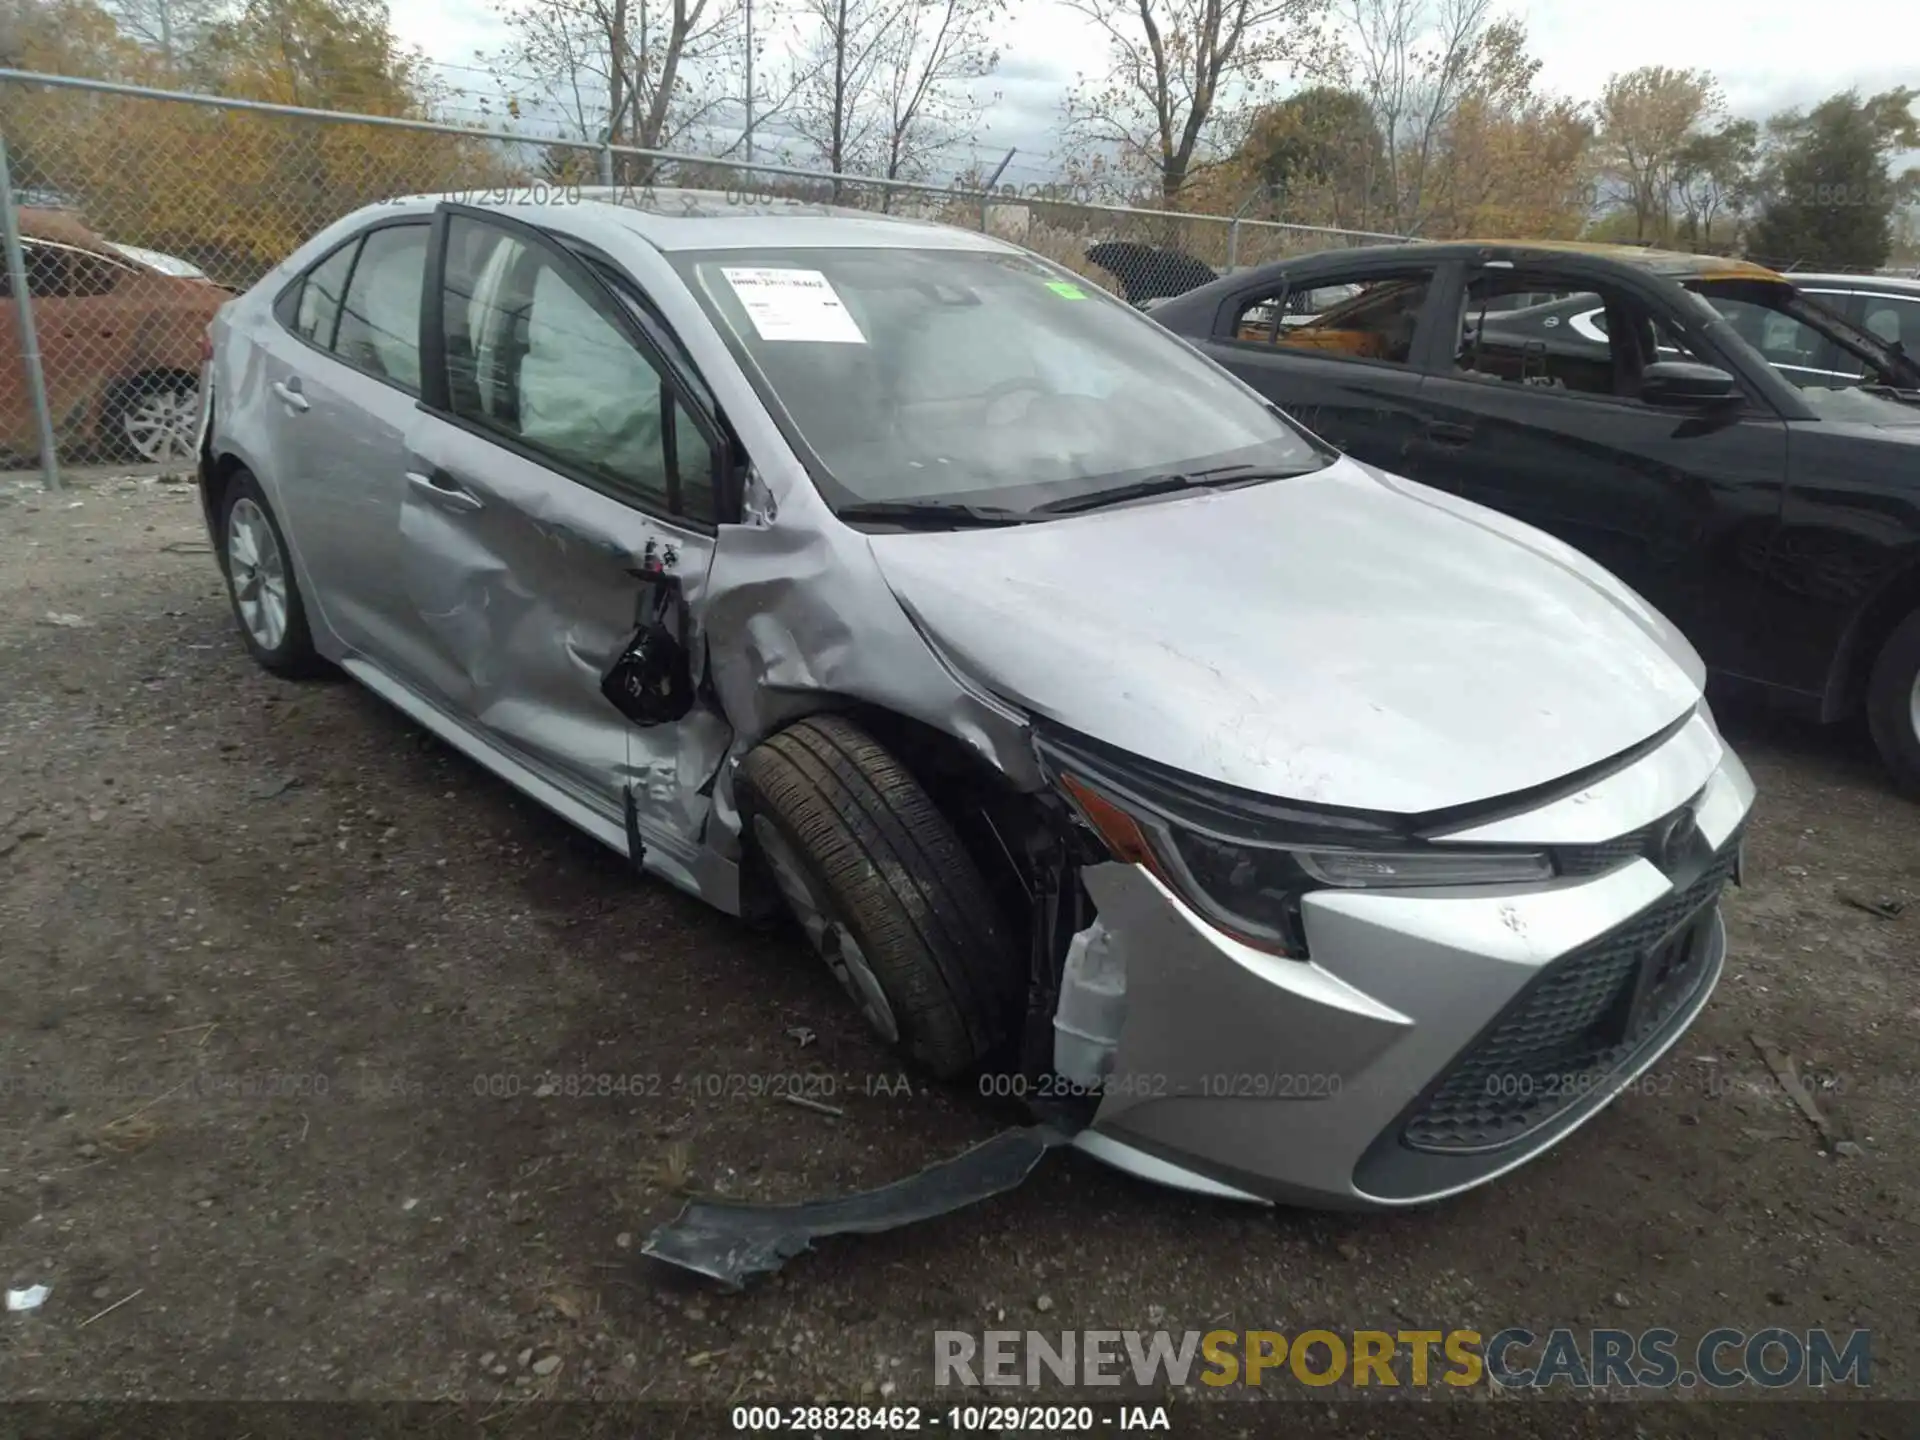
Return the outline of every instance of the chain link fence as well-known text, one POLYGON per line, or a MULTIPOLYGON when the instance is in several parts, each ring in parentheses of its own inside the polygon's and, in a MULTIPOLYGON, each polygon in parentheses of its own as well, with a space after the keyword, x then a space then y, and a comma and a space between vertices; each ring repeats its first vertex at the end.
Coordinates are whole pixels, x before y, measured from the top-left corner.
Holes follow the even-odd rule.
POLYGON ((1241 218, 1099 204, 1070 186, 1049 184, 974 190, 884 181, 410 120, 300 109, 0 69, 0 130, 11 172, 10 192, 1 192, 20 274, 0 268, 0 468, 42 462, 49 484, 58 483, 43 432, 60 460, 178 464, 191 460, 204 332, 219 304, 257 281, 311 234, 360 206, 401 195, 450 192, 481 201, 532 199, 612 184, 616 199, 645 204, 649 193, 674 186, 722 191, 742 199, 781 197, 919 218, 988 232, 1055 260, 1136 305, 1183 292, 1224 272, 1318 249, 1392 241, 1401 237, 1241 218))

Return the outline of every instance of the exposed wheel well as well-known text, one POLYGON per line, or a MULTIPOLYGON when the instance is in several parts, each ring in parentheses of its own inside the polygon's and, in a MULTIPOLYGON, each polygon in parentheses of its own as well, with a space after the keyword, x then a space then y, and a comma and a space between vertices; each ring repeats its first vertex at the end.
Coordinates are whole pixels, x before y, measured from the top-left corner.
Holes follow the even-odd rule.
MULTIPOLYGON (((1028 970, 1026 1013, 1011 1062, 1036 1079, 1051 1069, 1053 1030, 1060 977, 1071 936, 1093 919, 1092 903, 1079 879, 1079 866, 1092 860, 1096 845, 1075 822, 1065 804, 1049 790, 1026 793, 1010 782, 994 765, 963 742, 931 726, 881 707, 856 703, 835 707, 861 726, 907 768, 951 826, 986 881, 1012 934, 1024 936, 1023 957, 1028 970)), ((1090 1108, 1074 1103, 1055 1105, 1035 1100, 1029 1106, 1056 1112, 1058 1122, 1078 1126, 1091 1118, 1090 1108)))
POLYGON ((970 746, 926 723, 874 705, 853 705, 844 711, 900 760, 950 822, 999 899, 1011 924, 1024 927, 1031 921, 1030 877, 1026 873, 1025 842, 1034 825, 1047 823, 1039 798, 1022 792, 970 746))
POLYGON ((219 533, 226 492, 233 476, 246 469, 241 460, 232 455, 204 456, 200 471, 200 488, 203 507, 217 562, 224 573, 226 560, 219 533))
POLYGON ((1862 707, 1875 660, 1895 628, 1910 614, 1920 608, 1920 557, 1884 586, 1853 621, 1831 671, 1822 708, 1823 720, 1834 721, 1852 715, 1862 707))

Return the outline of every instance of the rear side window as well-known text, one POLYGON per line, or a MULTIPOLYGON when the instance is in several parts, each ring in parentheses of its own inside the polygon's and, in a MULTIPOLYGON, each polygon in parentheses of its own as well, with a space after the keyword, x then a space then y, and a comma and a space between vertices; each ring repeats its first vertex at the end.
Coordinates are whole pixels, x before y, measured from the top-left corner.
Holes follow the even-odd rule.
POLYGON ((1726 318, 1737 333, 1787 379, 1801 388, 1843 385, 1863 379, 1863 370, 1815 329, 1783 311, 1730 295, 1710 294, 1708 302, 1726 318))
POLYGON ((1865 329, 1887 344, 1899 343, 1911 354, 1920 354, 1920 297, 1911 297, 1870 294, 1863 298, 1862 324, 1865 329))
POLYGON ((112 261, 75 249, 65 250, 65 268, 59 288, 48 292, 68 298, 81 298, 105 295, 113 292, 128 270, 112 261))
POLYGON ((24 242, 22 247, 29 295, 33 298, 64 297, 67 293, 68 257, 70 252, 61 247, 24 242))
POLYGON ((389 226, 367 234, 348 283, 332 348, 339 359, 417 394, 420 382, 419 325, 429 227, 422 224, 389 226))
POLYGON ((302 339, 326 349, 332 348, 344 290, 358 245, 357 239, 341 246, 311 269, 301 283, 291 327, 302 339))
POLYGON ((1410 363, 1416 327, 1434 275, 1431 269, 1349 282, 1321 281, 1315 289, 1287 289, 1254 298, 1242 307, 1231 333, 1238 340, 1316 352, 1332 357, 1358 359, 1402 365, 1410 363))

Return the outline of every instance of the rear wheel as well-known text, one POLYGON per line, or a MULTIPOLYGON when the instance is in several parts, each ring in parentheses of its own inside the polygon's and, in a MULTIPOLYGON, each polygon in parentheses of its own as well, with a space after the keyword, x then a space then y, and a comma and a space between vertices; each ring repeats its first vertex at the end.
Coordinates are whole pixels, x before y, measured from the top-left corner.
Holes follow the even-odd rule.
POLYGON ((876 1033, 939 1078, 952 1078, 975 1066, 1009 1031, 1024 989, 1024 966, 979 869, 915 778, 865 731, 842 716, 806 718, 755 747, 742 764, 738 792, 750 849, 800 927, 876 1033))
POLYGON ((224 492, 220 532, 229 592, 242 639, 257 662, 270 671, 292 678, 321 673, 326 668, 315 650, 284 536, 258 483, 251 473, 241 469, 231 476, 224 492))
POLYGON ((1877 658, 1869 683, 1867 707, 1870 726, 1877 747, 1902 791, 1920 800, 1920 611, 1915 612, 1893 631, 1877 658))

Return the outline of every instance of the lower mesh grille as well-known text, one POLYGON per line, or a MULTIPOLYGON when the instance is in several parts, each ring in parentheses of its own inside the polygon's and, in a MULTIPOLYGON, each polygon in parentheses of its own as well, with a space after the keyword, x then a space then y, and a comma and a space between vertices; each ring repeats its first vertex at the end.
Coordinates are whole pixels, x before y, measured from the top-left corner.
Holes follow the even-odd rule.
POLYGON ((1736 864, 1737 845, 1728 847, 1694 883, 1549 967, 1451 1068, 1406 1123, 1401 1138, 1413 1148, 1436 1151, 1469 1151, 1496 1148, 1516 1141, 1602 1087, 1698 990, 1708 970, 1707 928, 1712 909, 1736 864), (1661 953, 1637 1014, 1629 1022, 1626 1012, 1641 981, 1642 964, 1656 949, 1661 953))

